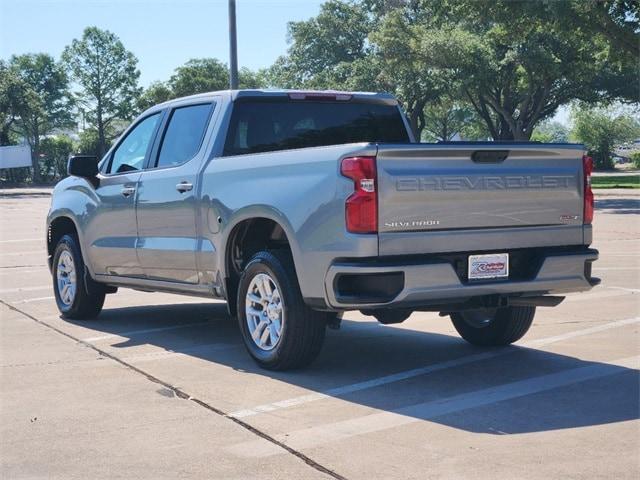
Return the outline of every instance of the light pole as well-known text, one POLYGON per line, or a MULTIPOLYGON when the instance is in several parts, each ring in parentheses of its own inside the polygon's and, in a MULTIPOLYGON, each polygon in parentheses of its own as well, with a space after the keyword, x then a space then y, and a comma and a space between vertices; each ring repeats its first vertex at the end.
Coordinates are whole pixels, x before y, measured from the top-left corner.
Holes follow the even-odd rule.
POLYGON ((229 33, 230 55, 230 89, 238 89, 238 75, 237 52, 236 18, 236 4, 235 0, 229 0, 229 33))

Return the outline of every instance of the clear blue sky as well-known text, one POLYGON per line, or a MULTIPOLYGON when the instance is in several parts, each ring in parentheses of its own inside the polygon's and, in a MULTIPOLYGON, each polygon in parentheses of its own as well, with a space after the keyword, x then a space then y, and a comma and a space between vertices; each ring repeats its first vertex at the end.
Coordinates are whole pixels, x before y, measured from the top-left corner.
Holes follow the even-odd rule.
MULTIPOLYGON (((79 38, 85 27, 94 25, 114 32, 138 58, 142 84, 146 87, 151 81, 168 79, 174 68, 191 58, 214 57, 228 63, 228 19, 227 0, 0 0, 0 58, 6 59, 15 54, 34 52, 46 52, 58 58, 63 49, 74 38, 79 38)), ((280 55, 286 52, 286 27, 288 21, 307 19, 318 13, 321 0, 237 0, 238 47, 239 65, 255 69, 268 66, 280 55)))

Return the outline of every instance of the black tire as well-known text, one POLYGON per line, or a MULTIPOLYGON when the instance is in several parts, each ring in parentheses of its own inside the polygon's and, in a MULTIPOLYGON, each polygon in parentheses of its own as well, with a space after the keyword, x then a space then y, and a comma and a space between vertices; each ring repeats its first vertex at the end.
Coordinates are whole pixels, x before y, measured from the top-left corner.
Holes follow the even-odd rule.
POLYGON ((76 320, 82 320, 95 318, 100 312, 103 306, 105 298, 105 290, 88 276, 81 253, 78 240, 75 235, 64 235, 59 241, 55 249, 53 259, 52 268, 54 292, 57 305, 60 312, 64 318, 76 320), (59 258, 66 252, 71 255, 73 261, 75 273, 75 292, 72 301, 67 302, 62 299, 58 280, 59 258))
POLYGON ((289 370, 308 366, 318 355, 324 342, 328 313, 313 310, 304 303, 300 290, 292 258, 289 252, 278 250, 273 251, 262 251, 255 254, 247 264, 240 278, 237 299, 237 318, 244 343, 250 355, 261 367, 271 370, 289 370), (251 336, 247 319, 246 304, 247 293, 254 278, 261 273, 269 276, 280 293, 282 304, 283 319, 279 339, 269 351, 265 350, 258 346, 251 336))
POLYGON ((535 313, 535 307, 529 306, 515 306, 488 310, 467 311, 452 313, 450 316, 454 326, 463 339, 474 345, 483 346, 503 346, 515 342, 524 336, 531 326, 535 313))

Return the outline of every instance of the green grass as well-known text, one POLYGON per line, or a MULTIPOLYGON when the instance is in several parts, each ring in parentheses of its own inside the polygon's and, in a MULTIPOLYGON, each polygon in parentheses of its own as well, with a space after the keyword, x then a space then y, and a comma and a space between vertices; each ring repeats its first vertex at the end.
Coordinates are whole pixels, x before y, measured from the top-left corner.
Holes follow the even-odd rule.
POLYGON ((640 175, 625 175, 623 176, 593 176, 591 179, 593 189, 619 188, 631 188, 640 189, 640 175))

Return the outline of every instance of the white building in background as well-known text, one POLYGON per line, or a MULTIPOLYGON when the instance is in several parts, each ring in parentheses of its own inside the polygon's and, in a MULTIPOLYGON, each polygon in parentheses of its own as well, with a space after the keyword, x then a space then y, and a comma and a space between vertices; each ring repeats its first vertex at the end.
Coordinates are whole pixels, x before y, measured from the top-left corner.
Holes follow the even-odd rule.
POLYGON ((32 163, 31 156, 31 148, 27 145, 16 145, 12 146, 0 146, 0 169, 4 169, 24 167, 31 167, 32 163))

